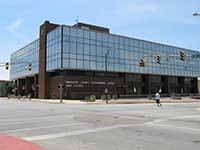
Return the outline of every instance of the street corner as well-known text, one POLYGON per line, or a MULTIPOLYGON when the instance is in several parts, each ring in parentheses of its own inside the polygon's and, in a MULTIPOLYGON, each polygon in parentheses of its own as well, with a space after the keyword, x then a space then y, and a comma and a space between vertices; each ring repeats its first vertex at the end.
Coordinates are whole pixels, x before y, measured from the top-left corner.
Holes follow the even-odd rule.
POLYGON ((19 138, 13 137, 8 135, 2 134, 0 134, 0 150, 41 150, 43 149, 39 146, 32 143, 28 141, 23 140, 19 138))

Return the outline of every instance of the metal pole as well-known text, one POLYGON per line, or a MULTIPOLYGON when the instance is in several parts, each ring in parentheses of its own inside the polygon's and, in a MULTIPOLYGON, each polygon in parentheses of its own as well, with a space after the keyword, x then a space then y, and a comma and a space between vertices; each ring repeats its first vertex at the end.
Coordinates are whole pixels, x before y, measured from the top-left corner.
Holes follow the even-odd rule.
POLYGON ((62 83, 59 84, 60 88, 60 103, 63 103, 63 87, 62 83))
MULTIPOLYGON (((109 48, 107 52, 105 55, 105 70, 107 73, 108 69, 108 57, 110 50, 109 48)), ((108 89, 106 87, 105 91, 106 97, 106 104, 108 104, 108 96, 107 92, 108 94, 108 89)))
POLYGON ((105 91, 106 99, 106 104, 108 104, 108 89, 106 87, 105 91))
POLYGON ((105 54, 105 70, 107 73, 107 56, 105 54))
POLYGON ((61 98, 60 103, 63 103, 63 87, 61 85, 61 98))
POLYGON ((108 69, 108 67, 107 69, 108 65, 108 55, 110 51, 109 48, 107 52, 105 55, 105 70, 107 73, 108 69))

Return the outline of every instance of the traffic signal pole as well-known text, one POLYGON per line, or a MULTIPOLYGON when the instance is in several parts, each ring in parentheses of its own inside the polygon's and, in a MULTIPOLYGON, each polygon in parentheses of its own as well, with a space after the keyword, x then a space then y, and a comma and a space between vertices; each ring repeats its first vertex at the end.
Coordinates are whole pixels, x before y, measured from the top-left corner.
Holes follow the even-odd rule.
POLYGON ((141 68, 142 67, 145 67, 145 62, 146 64, 145 59, 145 58, 149 57, 153 57, 153 58, 157 59, 157 63, 160 64, 161 59, 161 55, 145 55, 140 59, 139 63, 141 68))
POLYGON ((63 103, 63 91, 64 85, 61 83, 60 82, 58 86, 60 93, 60 103, 63 103))
POLYGON ((9 66, 12 64, 27 64, 28 66, 28 70, 31 71, 32 69, 32 64, 28 62, 11 62, 13 63, 5 62, 0 62, 0 67, 6 67, 6 70, 9 70, 9 66))
MULTIPOLYGON (((145 63, 145 58, 148 57, 152 57, 156 59, 157 60, 157 64, 160 64, 161 62, 161 55, 159 54, 155 55, 145 55, 142 57, 140 59, 139 63, 140 67, 145 67, 146 61, 145 63)), ((162 55, 162 59, 163 57, 166 58, 167 58, 167 61, 169 57, 179 57, 182 62, 186 61, 185 60, 185 56, 186 57, 185 53, 183 49, 182 50, 181 48, 180 53, 179 55, 162 55)))

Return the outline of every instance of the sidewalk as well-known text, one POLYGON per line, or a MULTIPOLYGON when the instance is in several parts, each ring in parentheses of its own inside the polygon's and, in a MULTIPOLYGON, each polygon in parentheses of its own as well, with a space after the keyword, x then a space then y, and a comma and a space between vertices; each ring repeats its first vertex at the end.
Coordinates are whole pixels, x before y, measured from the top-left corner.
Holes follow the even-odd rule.
MULTIPOLYGON (((125 99, 113 100, 108 103, 119 104, 138 104, 151 103, 155 103, 155 100, 150 100, 146 98, 146 99, 144 98, 140 98, 142 99, 125 99)), ((200 102, 200 99, 192 99, 189 97, 185 97, 180 100, 176 100, 171 98, 161 98, 161 103, 187 103, 196 102, 200 102)))
MULTIPOLYGON (((125 99, 111 100, 107 103, 111 104, 140 104, 151 103, 155 103, 155 100, 150 100, 146 98, 141 98, 139 99, 125 99)), ((200 102, 200 99, 192 99, 189 97, 184 97, 180 100, 176 100, 171 98, 161 98, 161 103, 187 103, 196 102, 200 102)), ((97 100, 94 102, 87 102, 83 100, 63 100, 62 104, 106 104, 106 102, 103 100, 97 100)), ((58 99, 53 100, 51 99, 31 99, 31 101, 38 102, 41 102, 53 104, 60 104, 60 100, 58 99)), ((22 99, 18 100, 17 98, 12 98, 9 100, 24 101, 30 101, 29 99, 22 99)), ((0 98, 0 100, 8 100, 8 98, 0 98)))

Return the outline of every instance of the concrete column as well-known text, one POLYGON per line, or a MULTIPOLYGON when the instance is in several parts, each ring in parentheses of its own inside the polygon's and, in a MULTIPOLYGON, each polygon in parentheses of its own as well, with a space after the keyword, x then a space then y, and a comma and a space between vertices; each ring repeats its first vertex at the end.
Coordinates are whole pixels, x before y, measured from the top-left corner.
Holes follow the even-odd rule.
POLYGON ((192 85, 192 93, 198 93, 198 79, 197 78, 193 78, 191 83, 192 85))
MULTIPOLYGON (((16 89, 17 87, 18 80, 15 80, 14 83, 14 88, 16 89)), ((14 95, 17 96, 18 92, 18 91, 19 90, 15 90, 14 95)))
POLYGON ((162 79, 163 86, 163 90, 165 94, 169 94, 169 81, 168 76, 163 76, 162 79))
POLYGON ((59 26, 60 25, 50 23, 49 21, 45 21, 40 27, 40 33, 39 54, 39 98, 44 99, 49 97, 48 90, 49 92, 49 76, 46 71, 46 50, 47 40, 47 36, 48 32, 49 32, 59 26))
POLYGON ((145 90, 144 88, 144 94, 150 94, 150 87, 149 89, 150 86, 149 75, 145 75, 143 76, 144 82, 144 86, 145 90))
POLYGON ((18 79, 17 82, 17 91, 18 95, 23 95, 24 93, 23 86, 24 88, 25 84, 24 79, 18 79))
POLYGON ((25 95, 26 95, 30 94, 32 86, 31 79, 32 78, 26 77, 25 80, 25 95))
POLYGON ((34 78, 34 85, 33 83, 34 87, 34 98, 38 98, 38 87, 39 89, 38 84, 38 75, 35 75, 34 78))
POLYGON ((185 77, 179 77, 178 80, 179 86, 179 90, 181 94, 186 92, 185 81, 185 77))
POLYGON ((125 85, 124 90, 125 94, 128 94, 128 84, 127 81, 128 83, 127 77, 128 79, 127 75, 128 76, 125 72, 124 77, 124 87, 125 85))

